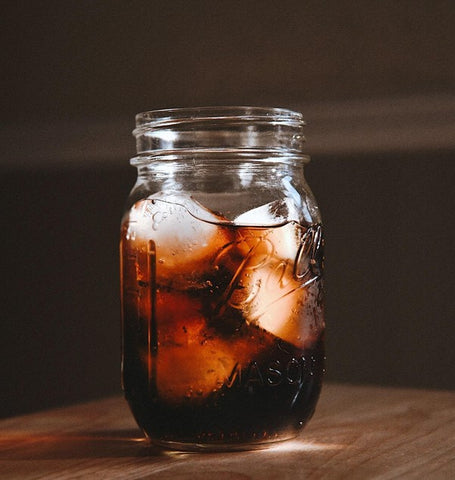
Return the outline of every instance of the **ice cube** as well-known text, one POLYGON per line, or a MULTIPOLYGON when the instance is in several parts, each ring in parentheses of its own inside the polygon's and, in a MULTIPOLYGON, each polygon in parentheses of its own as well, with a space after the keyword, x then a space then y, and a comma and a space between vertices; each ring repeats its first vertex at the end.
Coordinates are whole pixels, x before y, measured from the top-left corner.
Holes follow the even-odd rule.
POLYGON ((318 295, 318 289, 315 283, 303 287, 301 283, 281 275, 271 274, 264 283, 258 276, 262 275, 258 271, 253 277, 253 282, 257 281, 260 287, 255 287, 257 293, 247 309, 247 323, 254 323, 279 338, 299 348, 312 348, 322 332, 323 326, 321 322, 322 314, 316 313, 316 299, 318 295))
POLYGON ((283 340, 300 348, 308 348, 321 331, 322 325, 315 326, 315 321, 312 317, 312 303, 315 287, 318 292, 320 286, 308 288, 316 279, 300 278, 295 273, 295 261, 302 256, 301 245, 304 231, 303 227, 294 223, 288 223, 277 227, 257 229, 244 227, 243 238, 250 248, 247 260, 238 274, 229 299, 230 306, 241 310, 248 324, 255 324, 283 340))
POLYGON ((155 386, 160 397, 171 403, 177 404, 189 400, 193 403, 202 402, 211 394, 226 384, 237 365, 245 365, 249 362, 257 349, 247 329, 233 337, 222 337, 214 328, 209 326, 201 312, 203 310, 201 301, 182 292, 166 292, 158 291, 156 297, 157 351, 154 357, 144 356, 144 362, 157 363, 151 369, 151 381, 155 386))
POLYGON ((207 270, 206 266, 209 265, 220 249, 231 240, 226 229, 217 227, 217 223, 224 222, 223 218, 213 213, 186 195, 167 195, 160 193, 138 202, 132 207, 128 215, 126 239, 132 244, 132 248, 140 252, 153 251, 155 262, 155 269, 156 281, 161 284, 167 284, 172 283, 174 287, 184 277, 196 275, 207 270))
MULTIPOLYGON (((234 221, 234 225, 253 227, 277 227, 286 223, 299 223, 299 211, 293 200, 286 197, 286 198, 274 201, 256 208, 250 210, 236 217, 234 221)), ((277 229, 271 229, 268 234, 268 238, 273 244, 276 256, 280 258, 292 260, 295 258, 296 250, 298 247, 299 237, 291 233, 295 230, 291 227, 290 231, 283 234, 277 229), (276 236, 275 232, 280 232, 276 236)))
POLYGON ((288 221, 294 221, 299 222, 300 217, 298 208, 293 199, 286 197, 252 209, 243 213, 235 218, 234 224, 238 225, 255 226, 274 226, 282 224, 288 221))

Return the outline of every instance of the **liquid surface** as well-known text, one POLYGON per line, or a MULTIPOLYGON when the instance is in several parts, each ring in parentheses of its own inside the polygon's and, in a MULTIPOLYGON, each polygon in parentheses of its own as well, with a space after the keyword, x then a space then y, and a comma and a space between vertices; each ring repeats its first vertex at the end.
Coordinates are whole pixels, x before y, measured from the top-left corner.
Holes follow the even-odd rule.
MULTIPOLYGON (((138 423, 152 440, 163 442, 218 444, 264 442, 293 436, 312 415, 320 392, 323 369, 323 337, 324 329, 321 276, 322 270, 322 234, 320 225, 303 226, 294 221, 283 221, 282 209, 266 206, 267 215, 275 215, 277 225, 264 226, 229 223, 187 197, 178 201, 159 196, 137 202, 123 221, 121 241, 123 325, 123 383, 126 396, 138 423)), ((255 213, 254 217, 266 224, 269 219, 255 213)))

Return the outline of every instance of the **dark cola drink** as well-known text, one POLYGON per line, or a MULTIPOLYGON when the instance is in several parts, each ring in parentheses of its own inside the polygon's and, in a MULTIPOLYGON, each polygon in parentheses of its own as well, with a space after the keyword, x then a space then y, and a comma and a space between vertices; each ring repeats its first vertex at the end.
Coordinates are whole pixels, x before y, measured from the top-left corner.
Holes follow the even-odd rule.
POLYGON ((134 416, 146 435, 155 443, 176 447, 221 448, 250 448, 293 437, 313 414, 320 390, 323 371, 323 339, 324 329, 321 276, 322 264, 322 234, 320 225, 303 225, 286 219, 282 212, 286 205, 269 204, 241 215, 230 223, 187 196, 157 194, 135 204, 124 217, 121 233, 121 260, 123 323, 123 387, 134 416))

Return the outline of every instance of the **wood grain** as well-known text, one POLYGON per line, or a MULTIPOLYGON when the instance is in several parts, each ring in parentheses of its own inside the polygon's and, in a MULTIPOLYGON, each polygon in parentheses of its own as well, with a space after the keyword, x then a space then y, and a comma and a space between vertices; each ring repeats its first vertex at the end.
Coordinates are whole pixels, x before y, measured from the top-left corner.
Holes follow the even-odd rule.
POLYGON ((149 445, 143 440, 123 399, 116 397, 4 420, 0 421, 0 479, 6 479, 144 479, 181 480, 192 479, 240 480, 271 479, 382 479, 407 478, 455 479, 455 392, 411 390, 363 386, 325 385, 315 416, 299 438, 262 451, 233 453, 189 454, 167 453, 149 445))

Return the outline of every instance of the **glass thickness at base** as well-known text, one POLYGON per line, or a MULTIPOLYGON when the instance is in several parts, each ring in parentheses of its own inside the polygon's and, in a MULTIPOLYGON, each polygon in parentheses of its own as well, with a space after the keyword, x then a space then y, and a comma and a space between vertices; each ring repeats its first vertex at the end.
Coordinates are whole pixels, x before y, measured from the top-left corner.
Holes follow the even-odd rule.
POLYGON ((273 447, 274 446, 295 438, 298 434, 294 434, 290 435, 285 435, 269 440, 247 443, 190 443, 167 441, 162 441, 149 439, 150 443, 160 448, 177 453, 191 453, 206 452, 210 453, 223 452, 237 452, 255 450, 265 450, 273 447))

